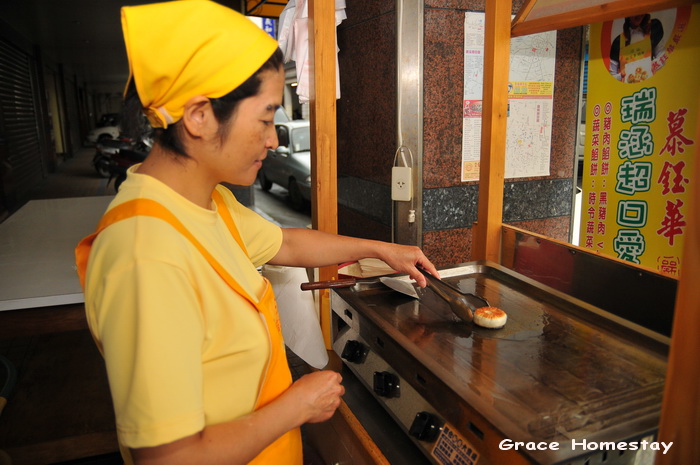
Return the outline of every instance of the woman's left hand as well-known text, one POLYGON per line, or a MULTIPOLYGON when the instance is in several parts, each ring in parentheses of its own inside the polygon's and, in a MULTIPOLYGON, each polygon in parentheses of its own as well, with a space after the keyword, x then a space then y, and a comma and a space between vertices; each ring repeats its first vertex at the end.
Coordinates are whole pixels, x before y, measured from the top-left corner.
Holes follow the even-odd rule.
POLYGON ((379 258, 389 265, 394 270, 401 273, 407 273, 411 278, 415 280, 420 287, 427 287, 427 279, 416 267, 421 267, 435 277, 439 277, 439 273, 435 267, 425 255, 419 247, 390 243, 384 243, 379 251, 379 258))

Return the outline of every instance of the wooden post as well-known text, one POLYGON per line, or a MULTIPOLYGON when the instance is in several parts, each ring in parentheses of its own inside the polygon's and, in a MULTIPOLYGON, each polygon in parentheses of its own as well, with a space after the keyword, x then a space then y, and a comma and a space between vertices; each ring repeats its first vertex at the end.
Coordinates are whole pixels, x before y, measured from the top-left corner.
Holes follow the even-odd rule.
POLYGON ((486 0, 486 21, 485 30, 483 103, 478 212, 478 223, 475 227, 472 260, 490 260, 498 263, 500 254, 500 239, 502 220, 506 138, 506 126, 508 106, 508 96, 507 92, 510 52, 510 28, 512 0, 486 0))
MULTIPOLYGON (((336 54, 335 3, 323 0, 309 0, 309 22, 310 94, 311 154, 312 224, 316 230, 337 234, 337 156, 336 111, 336 54)), ((330 332, 330 290, 319 290, 320 320, 327 348, 331 349, 330 332)), ((330 280, 337 279, 337 266, 319 268, 318 280, 330 280)))

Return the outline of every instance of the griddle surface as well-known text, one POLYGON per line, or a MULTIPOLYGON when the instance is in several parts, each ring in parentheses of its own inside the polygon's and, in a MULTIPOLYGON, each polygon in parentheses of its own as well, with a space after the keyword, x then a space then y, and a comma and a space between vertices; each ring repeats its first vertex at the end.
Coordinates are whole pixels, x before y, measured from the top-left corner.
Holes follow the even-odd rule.
POLYGON ((656 428, 659 418, 666 367, 666 340, 544 286, 496 265, 484 262, 441 271, 444 279, 461 290, 482 296, 508 314, 508 322, 503 329, 487 329, 460 321, 432 291, 419 288, 420 300, 408 298, 375 284, 360 284, 351 289, 341 290, 337 293, 414 356, 416 361, 440 376, 446 385, 493 423, 506 437, 529 441, 564 441, 575 437, 611 441, 627 439, 656 428))

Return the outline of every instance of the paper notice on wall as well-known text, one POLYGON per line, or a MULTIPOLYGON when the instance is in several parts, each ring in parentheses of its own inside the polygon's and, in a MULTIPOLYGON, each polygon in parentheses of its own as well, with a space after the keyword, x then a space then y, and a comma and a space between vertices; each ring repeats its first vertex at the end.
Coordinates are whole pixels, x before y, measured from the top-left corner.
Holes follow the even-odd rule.
MULTIPOLYGON (((556 41, 556 31, 515 38, 511 39, 511 51, 509 81, 509 99, 506 146, 506 178, 517 178, 549 175, 556 41)), ((463 133, 462 166, 461 181, 479 180, 481 129, 485 17, 484 13, 467 12, 465 18, 463 133)))

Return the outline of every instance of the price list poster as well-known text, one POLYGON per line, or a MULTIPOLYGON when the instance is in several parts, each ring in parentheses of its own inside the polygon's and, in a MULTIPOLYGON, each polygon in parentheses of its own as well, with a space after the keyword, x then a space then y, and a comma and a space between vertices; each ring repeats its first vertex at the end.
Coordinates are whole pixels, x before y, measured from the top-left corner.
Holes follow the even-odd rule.
MULTIPOLYGON (((550 175, 550 161, 556 45, 556 31, 512 38, 510 49, 505 178, 517 178, 545 176, 550 175)), ((485 13, 467 12, 465 18, 464 73, 462 164, 461 180, 465 182, 479 180, 480 161, 485 21, 485 13)))

